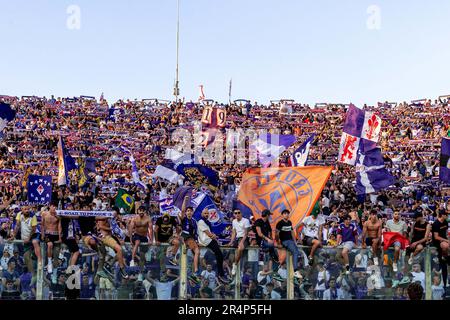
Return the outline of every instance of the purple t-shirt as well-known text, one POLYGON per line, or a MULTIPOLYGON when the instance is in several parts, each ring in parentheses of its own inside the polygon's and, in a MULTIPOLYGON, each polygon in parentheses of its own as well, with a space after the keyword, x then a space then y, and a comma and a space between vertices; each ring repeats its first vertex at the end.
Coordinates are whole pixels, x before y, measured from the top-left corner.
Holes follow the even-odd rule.
POLYGON ((356 242, 357 232, 357 230, 354 224, 350 224, 347 228, 344 223, 341 223, 338 228, 338 235, 339 233, 342 237, 342 242, 347 242, 349 241, 356 242))

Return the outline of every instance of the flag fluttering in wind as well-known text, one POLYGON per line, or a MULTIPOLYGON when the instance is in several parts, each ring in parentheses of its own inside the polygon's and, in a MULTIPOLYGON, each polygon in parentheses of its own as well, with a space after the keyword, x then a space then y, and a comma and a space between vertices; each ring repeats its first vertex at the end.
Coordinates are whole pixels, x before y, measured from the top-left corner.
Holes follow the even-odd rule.
POLYGON ((69 184, 68 172, 77 168, 75 161, 71 156, 67 150, 60 134, 59 138, 58 147, 58 162, 59 160, 58 169, 58 186, 65 185, 69 184))
POLYGON ((289 219, 292 221, 294 228, 297 228, 303 218, 309 215, 320 196, 323 189, 332 171, 332 167, 324 166, 307 166, 303 167, 258 168, 248 169, 243 176, 240 189, 238 194, 238 198, 241 202, 252 210, 253 215, 256 219, 260 217, 263 210, 268 209, 273 213, 272 226, 273 228, 281 218, 281 212, 285 209, 290 211, 289 219))
POLYGON ((266 166, 277 160, 280 155, 296 141, 295 135, 261 134, 255 142, 252 143, 250 147, 255 149, 258 153, 259 162, 264 166, 266 166))
POLYGON ((10 104, 8 104, 0 102, 0 134, 6 126, 8 122, 12 121, 15 117, 16 113, 16 111, 12 109, 10 104))
POLYGON ((132 154, 129 158, 132 165, 132 174, 133 182, 138 186, 141 188, 146 190, 147 188, 147 187, 140 179, 138 170, 135 159, 134 158, 132 154))
POLYGON ((125 189, 120 188, 117 195, 115 199, 115 204, 120 210, 122 212, 126 214, 129 214, 133 208, 135 200, 134 199, 125 189))
POLYGON ((439 170, 439 176, 440 180, 446 183, 450 184, 450 138, 444 138, 443 136, 441 144, 440 165, 439 170))
POLYGON ((205 99, 204 89, 203 85, 199 85, 199 99, 197 100, 201 101, 205 99))
POLYGON ((291 166, 293 167, 297 167, 297 166, 301 167, 306 165, 311 145, 313 142, 315 138, 316 134, 314 133, 298 148, 296 149, 290 158, 291 166))
POLYGON ((358 159, 356 165, 356 182, 355 189, 357 195, 368 194, 380 191, 394 184, 394 178, 385 167, 384 161, 379 147, 371 149, 366 152, 362 146, 358 153, 358 159))
POLYGON ((343 133, 341 138, 338 159, 339 162, 345 163, 351 165, 355 165, 357 160, 358 150, 363 143, 366 151, 367 151, 375 147, 378 141, 382 122, 380 117, 373 112, 367 112, 351 104, 347 112, 346 120, 343 127, 343 133))

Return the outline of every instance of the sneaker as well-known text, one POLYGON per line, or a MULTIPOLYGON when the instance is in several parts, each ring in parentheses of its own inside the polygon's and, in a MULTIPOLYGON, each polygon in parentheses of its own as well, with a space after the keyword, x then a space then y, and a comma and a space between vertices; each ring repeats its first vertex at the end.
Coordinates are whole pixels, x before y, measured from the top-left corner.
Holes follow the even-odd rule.
POLYGON ((169 263, 175 266, 179 263, 178 262, 175 258, 170 258, 168 261, 169 263))
POLYGON ((47 266, 47 271, 50 275, 51 274, 53 270, 53 266, 50 262, 47 266))
POLYGON ((235 263, 233 263, 232 268, 231 275, 234 276, 235 276, 237 267, 237 264, 235 263))
POLYGON ((294 277, 298 279, 303 279, 303 277, 300 272, 300 270, 299 272, 298 270, 294 272, 294 277))
POLYGON ((379 262, 378 257, 374 257, 373 259, 374 263, 374 265, 378 266, 379 264, 379 262))
POLYGON ((308 257, 308 265, 311 266, 312 266, 314 262, 314 258, 312 257, 308 257))
POLYGON ((392 265, 394 273, 395 272, 399 271, 398 270, 397 263, 393 263, 392 265))
POLYGON ((136 265, 134 260, 132 259, 130 262, 130 267, 135 267, 135 265, 136 265))
POLYGON ((127 279, 129 278, 129 275, 126 273, 125 268, 121 268, 120 267, 119 272, 122 277, 122 278, 127 279))

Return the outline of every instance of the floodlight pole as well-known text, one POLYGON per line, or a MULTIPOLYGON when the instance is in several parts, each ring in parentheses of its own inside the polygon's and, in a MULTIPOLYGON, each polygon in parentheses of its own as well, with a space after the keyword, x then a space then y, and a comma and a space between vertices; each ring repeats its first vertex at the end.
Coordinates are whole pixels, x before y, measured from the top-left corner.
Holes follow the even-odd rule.
POLYGON ((176 77, 174 89, 175 102, 179 101, 178 100, 179 93, 179 2, 181 1, 177 0, 177 25, 176 44, 176 77))

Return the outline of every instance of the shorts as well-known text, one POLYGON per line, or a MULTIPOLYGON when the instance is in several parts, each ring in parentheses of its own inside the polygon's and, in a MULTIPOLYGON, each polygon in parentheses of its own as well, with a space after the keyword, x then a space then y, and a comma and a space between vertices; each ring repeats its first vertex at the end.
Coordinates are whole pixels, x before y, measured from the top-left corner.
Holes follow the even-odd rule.
POLYGON ((196 240, 195 236, 189 233, 190 232, 182 231, 181 234, 182 237, 185 241, 189 239, 193 239, 194 241, 196 240))
POLYGON ((40 235, 39 233, 35 233, 31 235, 30 240, 28 243, 24 244, 24 249, 25 251, 29 250, 33 248, 33 240, 38 240, 39 243, 40 241, 40 235))
POLYGON ((58 241, 59 241, 59 235, 49 234, 45 234, 45 235, 44 239, 46 243, 50 243, 48 242, 54 243, 58 241))
POLYGON ((353 241, 347 241, 342 243, 341 243, 340 247, 345 248, 346 248, 350 251, 352 250, 355 244, 353 241))
POLYGON ((304 236, 303 241, 302 239, 302 244, 305 246, 312 246, 313 244, 313 240, 318 240, 318 238, 314 237, 304 236))
POLYGON ((99 288, 102 289, 112 290, 113 289, 113 285, 109 279, 107 278, 100 277, 99 282, 99 288))
POLYGON ((140 243, 148 243, 149 241, 148 242, 148 237, 139 235, 140 234, 133 234, 132 239, 132 243, 135 243, 136 241, 140 241, 140 243))
POLYGON ((74 253, 79 251, 79 247, 77 241, 75 239, 71 238, 72 239, 67 239, 63 240, 63 242, 68 248, 70 253, 74 253))
MULTIPOLYGON (((232 243, 232 247, 236 248, 240 245, 239 244, 243 238, 241 237, 242 238, 237 238, 235 239, 233 245, 232 243)), ((248 236, 244 242, 244 248, 248 247, 249 245, 249 241, 248 236)))
POLYGON ((373 240, 376 238, 369 237, 368 236, 365 240, 366 245, 368 246, 372 246, 373 242, 373 240))
POLYGON ((108 235, 103 237, 102 236, 101 240, 104 245, 108 247, 113 248, 117 245, 121 246, 119 240, 114 236, 108 235))

